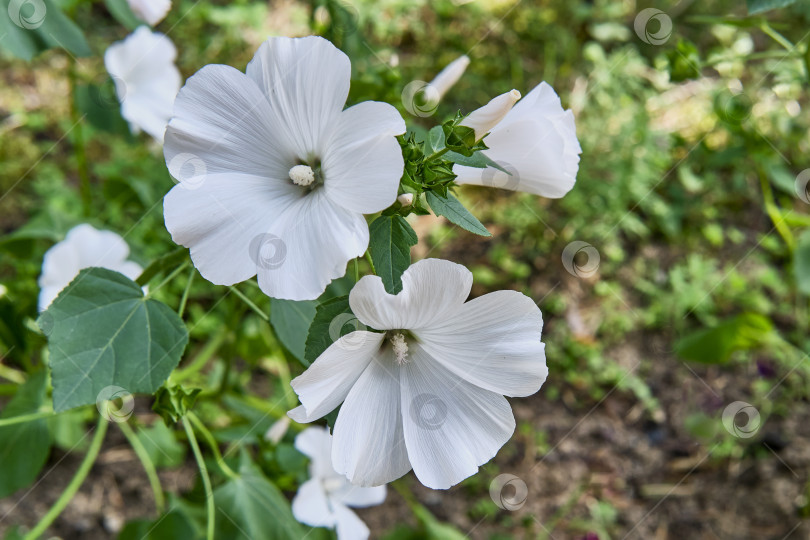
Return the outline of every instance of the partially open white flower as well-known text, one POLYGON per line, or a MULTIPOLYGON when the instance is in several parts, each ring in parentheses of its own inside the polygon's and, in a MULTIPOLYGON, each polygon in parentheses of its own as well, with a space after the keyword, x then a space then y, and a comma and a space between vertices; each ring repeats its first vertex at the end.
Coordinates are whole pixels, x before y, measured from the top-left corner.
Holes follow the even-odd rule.
POLYGON ((405 132, 405 123, 393 105, 367 101, 343 110, 350 86, 350 59, 324 38, 275 38, 266 40, 247 67, 247 74, 223 65, 208 65, 190 78, 176 99, 174 115, 167 130, 164 151, 170 173, 181 182, 164 197, 165 223, 175 242, 190 248, 193 262, 204 277, 215 284, 232 285, 257 275, 260 288, 271 297, 298 300, 314 299, 320 295, 331 280, 343 276, 348 261, 365 253, 370 235, 364 214, 379 212, 394 203, 404 163, 396 136, 405 132))
POLYGON ((128 260, 129 247, 122 237, 111 231, 98 230, 88 224, 82 224, 70 229, 64 240, 51 247, 45 254, 38 283, 41 289, 38 304, 39 310, 44 311, 56 297, 78 274, 83 268, 100 267, 116 271, 134 280, 142 273, 142 267, 136 263, 128 260))
POLYGON ((461 125, 472 128, 475 132, 476 140, 480 140, 497 125, 501 122, 521 97, 520 92, 514 89, 511 91, 493 98, 488 104, 470 113, 461 123, 461 125))
MULTIPOLYGON (((509 171, 510 175, 491 167, 483 169, 454 164, 453 169, 458 184, 470 184, 490 186, 531 193, 550 198, 560 198, 571 190, 576 180, 581 150, 577 137, 573 113, 569 110, 563 110, 559 97, 549 85, 543 81, 506 113, 502 120, 491 126, 482 121, 472 126, 478 135, 480 130, 490 131, 483 141, 489 148, 484 154, 503 168, 509 171)), ((481 119, 499 108, 493 105, 494 100, 485 106, 472 113, 469 117, 481 119)), ((510 98, 505 94, 494 99, 505 101, 499 105, 505 106, 510 98)))
POLYGON ((438 73, 429 84, 436 91, 438 99, 441 99, 461 77, 470 63, 469 56, 463 55, 454 60, 438 73))
POLYGON ((292 510, 296 520, 314 527, 326 527, 336 529, 338 540, 366 540, 369 535, 369 530, 365 524, 349 507, 367 507, 381 504, 386 498, 386 486, 366 488, 352 485, 345 477, 337 474, 332 466, 332 437, 326 428, 312 427, 304 430, 296 436, 295 447, 310 458, 309 468, 311 479, 302 484, 292 502, 292 510))
POLYGON ((121 113, 124 119, 128 121, 133 131, 143 130, 159 142, 163 141, 164 133, 172 113, 173 102, 181 86, 181 75, 174 63, 176 56, 176 48, 166 35, 150 31, 146 26, 140 26, 135 31, 122 41, 112 44, 105 53, 104 60, 106 68, 115 83, 117 97, 121 104, 121 113))
POLYGON ((128 0, 129 7, 137 18, 145 22, 151 26, 154 26, 164 19, 171 7, 171 0, 128 0))
POLYGON ((396 295, 388 294, 378 276, 364 276, 350 292, 350 306, 360 323, 383 332, 355 331, 337 340, 301 375, 291 382, 302 404, 288 414, 298 422, 312 422, 342 404, 335 426, 332 459, 335 469, 358 486, 383 485, 407 473, 412 468, 422 484, 435 489, 446 489, 470 476, 497 453, 514 432, 515 421, 505 396, 527 396, 538 391, 547 376, 540 310, 530 298, 515 291, 499 291, 465 302, 472 286, 472 273, 463 266, 445 260, 427 259, 415 263, 402 275, 402 291, 396 295))

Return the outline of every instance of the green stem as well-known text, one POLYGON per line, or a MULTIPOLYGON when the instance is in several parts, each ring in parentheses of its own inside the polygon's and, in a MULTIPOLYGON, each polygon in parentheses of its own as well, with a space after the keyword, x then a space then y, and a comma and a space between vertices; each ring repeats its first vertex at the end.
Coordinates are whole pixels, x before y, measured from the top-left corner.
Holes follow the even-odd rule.
POLYGON ((372 273, 376 276, 376 270, 372 259, 369 251, 367 250, 365 254, 365 256, 371 268, 372 273))
MULTIPOLYGON (((232 396, 233 399, 240 402, 246 406, 271 416, 279 420, 287 416, 287 410, 278 408, 273 404, 269 403, 265 400, 249 395, 242 396, 232 396)), ((300 431, 309 426, 290 421, 290 427, 296 431, 300 431)))
POLYGON ((94 435, 87 452, 76 473, 60 496, 45 515, 29 533, 25 535, 24 540, 35 540, 44 534, 48 528, 62 512, 78 491, 88 474, 98 455, 102 445, 109 423, 104 416, 100 415, 99 416, 94 435))
POLYGON ((776 205, 772 189, 764 172, 760 170, 759 173, 760 181, 764 199, 765 209, 777 230, 784 240, 788 247, 791 253, 794 251, 796 242, 790 229, 786 226, 785 221, 779 209, 776 205))
POLYGON ((18 384, 22 384, 26 378, 24 373, 20 371, 0 363, 0 377, 7 379, 7 380, 18 384))
POLYGON ((185 289, 184 290, 178 310, 178 316, 182 319, 186 306, 192 284, 196 273, 196 269, 192 266, 185 289))
POLYGON ((267 322, 270 322, 269 316, 265 313, 251 300, 234 286, 231 286, 230 289, 233 292, 249 307, 258 315, 267 322))
POLYGON ((147 475, 152 490, 154 495, 156 509, 158 514, 162 514, 165 508, 165 499, 158 475, 155 466, 142 442, 127 422, 118 422, 119 427, 127 439, 134 452, 140 460, 147 475))
POLYGON ((429 156, 425 158, 425 162, 429 162, 434 160, 440 157, 449 151, 449 148, 444 148, 435 152, 429 156))
POLYGON ((192 428, 187 418, 183 418, 182 423, 200 471, 206 496, 206 505, 207 517, 206 540, 214 540, 215 520, 215 510, 213 494, 211 483, 207 468, 192 428))
POLYGON ((20 423, 23 423, 36 420, 53 416, 54 412, 49 410, 40 412, 0 419, 0 427, 4 427, 20 423))
POLYGON ((355 283, 359 281, 360 277, 359 276, 359 258, 355 258, 354 261, 355 281, 355 283))
POLYGON ((155 293, 165 285, 172 280, 182 271, 183 271, 188 264, 188 259, 182 263, 173 271, 161 282, 153 289, 150 288, 149 293, 146 295, 151 298, 155 293))
POLYGON ((178 383, 190 377, 200 371, 217 351, 226 339, 228 331, 227 326, 221 326, 218 333, 211 339, 187 367, 177 370, 171 376, 172 383, 178 383))
POLYGON ((190 419, 195 428, 199 431, 213 452, 216 462, 222 473, 232 479, 236 479, 239 475, 228 466, 223 457, 216 441, 211 433, 200 419, 192 412, 188 412, 186 416, 190 419))
POLYGON ((83 212, 85 217, 90 217, 92 213, 92 191, 87 163, 82 122, 83 118, 79 115, 79 111, 76 105, 76 88, 77 84, 76 61, 72 55, 68 55, 68 74, 70 106, 69 107, 71 119, 74 126, 73 144, 74 154, 76 161, 79 180, 80 195, 82 200, 83 212))
POLYGON ((776 41, 780 45, 784 48, 789 51, 793 51, 795 47, 793 44, 778 32, 771 27, 767 20, 763 20, 760 25, 760 29, 767 35, 776 41))

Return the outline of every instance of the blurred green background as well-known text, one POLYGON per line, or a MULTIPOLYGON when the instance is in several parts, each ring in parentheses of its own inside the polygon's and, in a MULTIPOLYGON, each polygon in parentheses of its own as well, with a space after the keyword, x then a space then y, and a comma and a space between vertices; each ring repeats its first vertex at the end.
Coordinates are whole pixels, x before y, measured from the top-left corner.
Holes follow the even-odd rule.
MULTIPOLYGON (((466 113, 514 87, 524 94, 544 79, 574 112, 583 152, 576 188, 561 200, 466 187, 459 196, 494 235, 482 239, 427 215, 412 222, 420 238, 413 257, 443 257, 468 265, 475 274, 474 296, 505 287, 529 294, 543 310, 550 377, 537 396, 512 401, 518 423, 516 435, 480 473, 445 493, 426 490, 411 475, 398 483, 383 506, 359 511, 375 537, 400 538, 681 538, 807 538, 810 533, 810 411, 808 407, 810 256, 808 49, 810 5, 804 2, 750 16, 745 1, 683 2, 488 0, 237 1, 182 0, 156 29, 167 34, 178 48, 178 66, 186 78, 206 64, 223 63, 242 69, 267 36, 325 35, 353 58, 351 102, 373 99, 396 104, 410 126, 429 128, 460 110, 466 113), (428 80, 461 53, 472 58, 466 73, 430 118, 411 117, 400 100, 403 87, 412 80, 428 80), (503 473, 514 475, 528 487, 527 501, 514 511, 499 507, 490 492, 491 480, 503 473), (722 416, 737 401, 752 405, 760 418, 754 426, 745 415, 724 425, 722 416), (673 25, 662 35, 659 21, 633 26, 647 7, 658 8, 673 25), (566 268, 564 251, 573 241, 587 244, 566 268)), ((92 54, 76 57, 56 48, 41 52, 29 62, 5 56, 0 62, 0 349, 4 364, 27 374, 36 370, 44 341, 33 328, 42 254, 74 225, 83 221, 126 235, 135 259, 145 265, 175 248, 163 225, 161 198, 173 185, 158 146, 144 135, 131 135, 120 117, 103 64, 103 50, 129 33, 100 2, 59 2, 84 32, 92 54)), ((302 370, 262 321, 238 300, 197 277, 186 314, 192 337, 182 368, 197 362, 205 369, 187 371, 187 381, 211 390, 197 408, 223 445, 249 434, 264 473, 289 495, 305 473, 305 461, 291 448, 291 434, 277 447, 261 438, 274 419, 296 404, 287 382, 302 370)), ((128 452, 126 444, 112 435, 90 479, 51 531, 65 538, 115 538, 126 521, 155 519, 149 486, 117 452, 128 452)), ((47 468, 57 471, 28 495, 24 489, 0 501, 0 532, 35 523, 66 484, 78 460, 71 453, 89 416, 81 412, 60 416, 47 468)), ((177 458, 161 465, 161 478, 193 522, 202 497, 191 460, 183 457, 182 434, 156 427, 177 458)), ((169 282, 157 297, 175 307, 186 281, 169 282)), ((135 411, 144 427, 155 422, 146 399, 135 411)), ((241 286, 262 308, 273 309, 254 286, 241 286)), ((13 395, 16 381, 0 380, 0 394, 13 395)))

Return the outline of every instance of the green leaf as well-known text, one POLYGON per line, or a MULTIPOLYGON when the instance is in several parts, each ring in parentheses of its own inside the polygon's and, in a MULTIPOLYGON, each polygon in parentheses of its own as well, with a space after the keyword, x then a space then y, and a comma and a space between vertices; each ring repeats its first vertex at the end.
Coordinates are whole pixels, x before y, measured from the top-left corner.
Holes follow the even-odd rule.
POLYGON ((175 467, 181 465, 184 461, 186 453, 186 446, 178 442, 176 438, 173 430, 166 426, 164 422, 157 421, 149 428, 140 427, 137 431, 137 435, 144 447, 155 467, 175 467))
POLYGON ((773 329, 773 325, 767 317, 753 313, 745 313, 726 320, 714 327, 699 330, 679 340, 675 346, 676 353, 682 358, 686 360, 709 364, 721 364, 727 362, 735 351, 754 349, 764 343, 773 329))
POLYGON ((59 295, 37 321, 44 333, 49 336, 49 353, 52 378, 54 410, 58 412, 82 405, 95 403, 101 391, 110 386, 120 387, 128 393, 153 393, 158 390, 178 363, 188 340, 187 330, 176 313, 163 303, 145 298, 141 289, 136 283, 119 273, 101 268, 89 268, 83 270, 59 295))
POLYGON ((267 480, 259 469, 249 461, 247 454, 243 452, 238 478, 232 479, 215 490, 214 494, 217 510, 217 530, 216 538, 227 538, 233 540, 249 540, 263 538, 278 540, 299 540, 307 536, 307 531, 294 518, 287 500, 274 484, 267 480))
POLYGON ((277 299, 271 299, 270 321, 277 336, 281 342, 299 361, 303 362, 305 366, 309 365, 305 358, 305 347, 310 325, 315 316, 317 301, 297 301, 277 299))
POLYGON ((423 506, 417 503, 412 505, 411 508, 418 520, 425 530, 424 538, 428 540, 461 540, 467 538, 467 536, 451 525, 439 521, 423 506))
POLYGON ((344 335, 359 328, 363 328, 352 312, 349 303, 348 296, 342 296, 322 303, 317 307, 315 316, 309 330, 306 343, 305 356, 308 363, 312 362, 335 341, 344 335))
POLYGON ((445 148, 445 135, 442 126, 436 126, 430 130, 428 134, 428 138, 426 148, 426 155, 432 154, 445 148))
MULTIPOLYGON (((43 418, 31 421, 0 427, 0 490, 0 498, 5 497, 30 484, 34 481, 47 460, 51 446, 51 436, 48 427, 47 420, 43 418)), ((29 378, 17 391, 14 397, 3 409, 0 418, 9 418, 37 412, 46 400, 46 389, 47 375, 45 371, 40 371, 29 378)))
POLYGON ((752 15, 775 9, 785 7, 794 4, 797 0, 746 0, 749 15, 752 15))
POLYGON ((512 176, 511 172, 499 164, 488 157, 483 152, 479 151, 468 157, 455 152, 448 152, 443 156, 446 160, 460 165, 478 168, 484 168, 491 167, 512 176))
POLYGON ((6 50, 16 57, 29 60, 39 53, 49 48, 62 47, 75 56, 90 56, 92 52, 82 32, 77 25, 60 10, 58 4, 52 0, 25 1, 21 0, 0 0, 0 47, 6 50))
POLYGON ((135 15, 132 11, 127 0, 104 0, 108 10, 118 22, 129 30, 134 30, 141 24, 143 24, 135 15))
POLYGON ((77 108, 93 126, 103 131, 116 134, 127 134, 130 130, 128 124, 122 117, 120 113, 120 106, 115 91, 113 79, 109 79, 101 86, 93 84, 85 85, 78 85, 75 90, 75 102, 77 108))
POLYGON ((810 230, 806 230, 799 236, 796 248, 794 252, 794 272, 798 289, 802 294, 810 296, 810 230))
POLYGON ((382 215, 373 221, 369 228, 370 234, 369 251, 377 274, 382 280, 387 292, 395 294, 402 290, 401 276, 410 264, 410 248, 418 242, 418 237, 406 220, 398 214, 389 216, 382 215))
POLYGON ((75 56, 84 57, 91 56, 92 52, 81 29, 61 11, 54 0, 43 0, 47 10, 47 15, 44 19, 42 24, 36 31, 48 48, 59 47, 63 48, 75 56))
POLYGON ((448 192, 446 199, 433 192, 427 192, 426 195, 428 203, 437 216, 444 216, 450 221, 466 230, 482 236, 488 237, 492 235, 458 200, 455 196, 448 192))
POLYGON ((195 530, 190 520, 180 510, 172 510, 154 521, 140 520, 135 520, 127 523, 118 535, 118 540, 163 540, 192 539, 196 537, 195 530))

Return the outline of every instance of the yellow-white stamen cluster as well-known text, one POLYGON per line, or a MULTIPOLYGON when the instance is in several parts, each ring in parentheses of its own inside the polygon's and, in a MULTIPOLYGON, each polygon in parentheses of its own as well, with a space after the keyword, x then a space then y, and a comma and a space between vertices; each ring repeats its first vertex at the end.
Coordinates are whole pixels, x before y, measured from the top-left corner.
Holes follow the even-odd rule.
POLYGON ((398 364, 401 365, 407 362, 408 350, 408 346, 405 337, 402 333, 396 333, 389 338, 398 364))
POLYGON ((289 176, 293 183, 300 186, 310 186, 315 180, 315 173, 309 165, 294 165, 289 171, 289 176))

